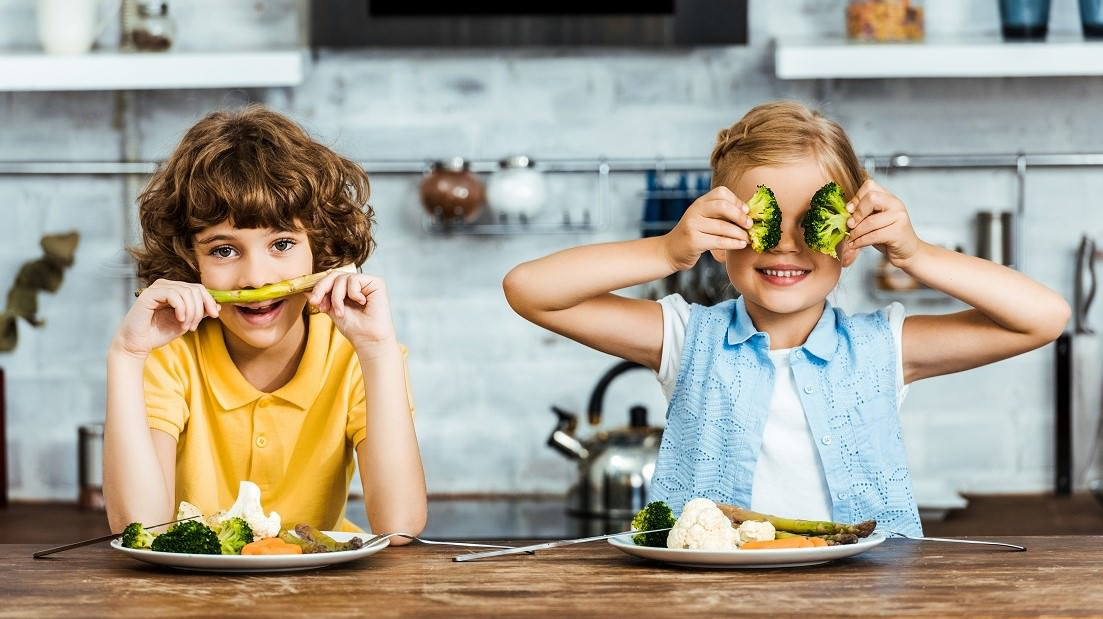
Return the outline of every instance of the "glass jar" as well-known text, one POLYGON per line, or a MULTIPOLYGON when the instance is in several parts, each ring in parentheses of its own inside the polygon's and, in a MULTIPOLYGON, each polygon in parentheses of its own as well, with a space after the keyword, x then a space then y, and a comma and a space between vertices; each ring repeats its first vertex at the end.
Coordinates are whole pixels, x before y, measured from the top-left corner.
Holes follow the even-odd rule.
POLYGON ((127 47, 139 51, 166 51, 172 46, 175 36, 175 25, 172 19, 168 14, 168 3, 163 0, 137 0, 137 12, 132 24, 126 36, 127 47))
POLYGON ((923 0, 849 0, 846 11, 846 25, 847 35, 850 40, 880 42, 921 41, 924 37, 924 17, 923 0))

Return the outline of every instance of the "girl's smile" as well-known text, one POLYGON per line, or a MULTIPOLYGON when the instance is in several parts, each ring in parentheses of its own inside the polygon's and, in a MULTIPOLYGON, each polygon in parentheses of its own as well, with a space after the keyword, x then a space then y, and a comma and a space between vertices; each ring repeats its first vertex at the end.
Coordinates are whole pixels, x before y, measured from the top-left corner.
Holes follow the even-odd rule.
POLYGON ((755 269, 766 283, 777 286, 790 286, 798 284, 806 278, 812 271, 796 265, 784 263, 786 264, 777 264, 766 267, 756 267, 755 269))

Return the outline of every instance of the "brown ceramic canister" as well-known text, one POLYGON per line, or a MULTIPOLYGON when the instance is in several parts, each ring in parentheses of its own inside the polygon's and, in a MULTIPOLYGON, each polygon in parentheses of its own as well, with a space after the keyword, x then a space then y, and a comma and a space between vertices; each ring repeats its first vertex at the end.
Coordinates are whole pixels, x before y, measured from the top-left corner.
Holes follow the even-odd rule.
POLYGON ((420 187, 420 197, 423 206, 428 213, 438 220, 452 222, 470 222, 477 218, 485 203, 486 193, 484 184, 470 169, 467 161, 460 157, 455 157, 434 162, 432 168, 422 181, 420 187))

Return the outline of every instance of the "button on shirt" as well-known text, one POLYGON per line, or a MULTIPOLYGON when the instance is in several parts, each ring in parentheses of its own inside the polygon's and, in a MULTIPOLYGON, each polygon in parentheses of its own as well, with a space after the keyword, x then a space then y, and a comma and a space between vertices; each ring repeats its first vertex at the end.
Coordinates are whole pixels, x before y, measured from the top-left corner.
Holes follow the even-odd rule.
POLYGON ((149 427, 166 433, 177 440, 176 501, 187 500, 208 514, 232 506, 241 480, 254 481, 260 488, 263 508, 280 514, 285 524, 309 523, 322 529, 358 530, 344 519, 344 510, 355 463, 354 449, 365 437, 365 397, 362 373, 353 348, 325 314, 310 315, 307 344, 296 374, 286 385, 269 394, 259 391, 244 378, 229 357, 218 320, 204 320, 197 332, 189 333, 154 351, 145 364, 145 386, 149 427))

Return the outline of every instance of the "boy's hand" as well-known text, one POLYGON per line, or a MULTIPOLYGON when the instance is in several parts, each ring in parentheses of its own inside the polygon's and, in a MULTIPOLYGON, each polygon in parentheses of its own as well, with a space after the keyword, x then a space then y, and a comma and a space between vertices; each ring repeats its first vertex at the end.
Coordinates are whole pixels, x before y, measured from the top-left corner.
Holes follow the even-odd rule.
POLYGON ((395 335, 385 283, 381 278, 362 273, 334 272, 318 283, 308 295, 308 302, 320 311, 329 315, 338 329, 361 354, 377 344, 395 342, 395 335))
POLYGON ((221 308, 202 284, 159 279, 143 291, 125 317, 115 337, 114 347, 132 355, 142 357, 146 356, 153 350, 166 344, 188 331, 195 331, 205 317, 217 318, 221 308))
POLYGON ((675 227, 663 237, 669 262, 672 269, 678 271, 692 268, 703 253, 712 250, 738 250, 747 247, 749 240, 747 230, 754 224, 747 215, 747 206, 726 187, 720 186, 695 200, 675 227))
POLYGON ((872 246, 885 255, 894 266, 904 268, 919 248, 919 240, 913 228, 906 207, 900 199, 872 180, 867 180, 847 206, 852 215, 846 224, 851 231, 840 247, 842 264, 849 265, 854 261, 861 247, 872 246))

